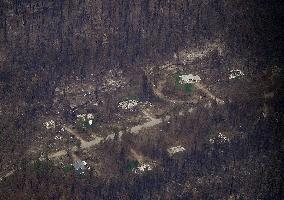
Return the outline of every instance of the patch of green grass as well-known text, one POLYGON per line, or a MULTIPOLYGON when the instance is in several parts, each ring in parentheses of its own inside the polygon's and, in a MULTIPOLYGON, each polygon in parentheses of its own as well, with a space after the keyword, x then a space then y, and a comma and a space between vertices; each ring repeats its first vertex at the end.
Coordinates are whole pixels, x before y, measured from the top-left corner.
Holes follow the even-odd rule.
POLYGON ((178 71, 175 75, 174 73, 174 80, 176 89, 179 90, 181 84, 180 83, 181 80, 180 75, 181 75, 178 71))
POLYGON ((191 94, 192 93, 194 89, 194 85, 190 83, 186 83, 184 86, 184 92, 187 94, 191 94))
POLYGON ((69 165, 67 165, 63 167, 63 171, 66 173, 67 173, 73 170, 74 168, 71 164, 69 165))
POLYGON ((128 172, 134 171, 132 170, 136 168, 137 168, 139 164, 140 163, 136 160, 130 160, 132 161, 128 161, 128 163, 126 167, 128 172))
MULTIPOLYGON (((176 90, 179 91, 181 89, 182 89, 181 85, 182 85, 180 82, 181 80, 180 75, 181 75, 178 71, 175 75, 174 73, 174 82, 176 90)), ((187 93, 187 95, 192 93, 194 90, 194 85, 190 83, 187 83, 183 85, 183 89, 183 93, 184 91, 186 95, 187 93)))

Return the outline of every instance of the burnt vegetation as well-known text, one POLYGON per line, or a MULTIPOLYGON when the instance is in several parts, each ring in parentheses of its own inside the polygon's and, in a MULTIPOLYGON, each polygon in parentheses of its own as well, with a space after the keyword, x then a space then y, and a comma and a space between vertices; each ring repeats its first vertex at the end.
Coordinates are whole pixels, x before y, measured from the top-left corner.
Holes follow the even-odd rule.
MULTIPOLYGON (((280 27, 281 4, 277 1, 212 0, 35 0, 0 0, 0 178, 1 199, 138 199, 184 200, 193 199, 276 199, 283 199, 283 126, 283 89, 281 84, 283 60, 280 27), (64 170, 50 159, 40 162, 31 158, 27 152, 39 133, 50 134, 42 129, 42 117, 51 116, 57 119, 59 111, 63 114, 59 121, 66 123, 74 121, 76 115, 85 112, 96 113, 91 130, 98 132, 114 132, 113 140, 108 140, 89 153, 79 151, 79 156, 85 156, 95 165, 81 177, 72 170, 64 170), (171 98, 194 99, 196 95, 200 95, 201 99, 179 105, 165 103, 157 94, 159 78, 163 77, 163 72, 156 68, 151 75, 146 73, 146 67, 162 65, 176 55, 176 65, 180 67, 178 52, 186 49, 195 48, 216 40, 225 44, 225 56, 220 57, 218 51, 214 51, 207 57, 193 62, 189 66, 201 66, 195 70, 205 76, 212 71, 211 77, 203 82, 213 85, 210 91, 216 91, 225 101, 225 105, 219 105, 214 101, 207 105, 207 98, 193 85, 184 92, 175 90, 174 78, 168 80, 166 84, 173 84, 164 90, 171 98), (134 125, 139 123, 133 117, 138 111, 131 113, 118 111, 117 102, 127 97, 156 103, 154 115, 163 121, 156 126, 142 131, 145 135, 134 135, 129 132, 127 122, 116 123, 124 115, 134 125), (129 163, 136 163, 140 160, 130 153, 133 148, 143 155, 142 160, 151 161, 155 160, 157 167, 142 174, 129 173, 129 163), (238 66, 234 60, 242 57, 242 68, 247 74, 248 79, 232 80, 218 78, 220 74, 225 76, 231 66, 238 66), (91 88, 93 96, 76 106, 71 106, 72 97, 79 95, 80 89, 79 85, 88 85, 90 78, 95 86, 91 88), (111 74, 116 79, 120 79, 121 73, 127 78, 119 83, 125 86, 113 91, 104 92, 104 78, 111 74), (184 153, 170 157, 166 148, 179 142, 187 147, 184 153), (227 132, 231 142, 221 142, 216 135, 220 132, 227 132), (57 88, 67 88, 75 90, 69 93, 65 89, 58 95, 57 88), (9 171, 8 166, 15 170, 11 176, 3 177, 9 171), (195 107, 191 114, 180 110, 195 107), (94 100, 99 103, 99 107, 94 107, 94 100), (218 138, 210 143, 209 138, 218 138), (267 93, 274 94, 269 96, 264 98, 267 93), (125 135, 119 136, 121 130, 125 135), (167 111, 159 113, 163 109, 167 111)), ((66 160, 72 159, 68 150, 66 160)), ((83 139, 90 137, 86 132, 83 139)))

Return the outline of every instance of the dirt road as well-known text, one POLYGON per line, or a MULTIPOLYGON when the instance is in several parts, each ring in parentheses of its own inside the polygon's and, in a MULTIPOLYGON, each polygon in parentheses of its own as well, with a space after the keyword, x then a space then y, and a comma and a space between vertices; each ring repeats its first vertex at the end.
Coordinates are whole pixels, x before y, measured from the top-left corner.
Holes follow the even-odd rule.
MULTIPOLYGON (((161 118, 155 118, 150 115, 146 110, 143 111, 144 115, 151 121, 146 122, 143 124, 135 126, 130 129, 130 132, 134 134, 138 134, 142 129, 153 127, 161 123, 162 123, 163 119, 161 118)), ((170 119, 169 116, 166 116, 165 121, 168 121, 170 119)))
POLYGON ((72 135, 76 138, 81 141, 81 145, 82 145, 87 142, 75 131, 75 130, 71 128, 66 126, 67 125, 63 125, 63 128, 72 135))
POLYGON ((168 102, 176 104, 174 103, 185 103, 186 101, 179 100, 175 100, 171 99, 163 94, 162 92, 163 86, 166 82, 166 79, 165 79, 161 81, 160 81, 155 89, 155 87, 153 87, 153 91, 155 95, 159 97, 161 99, 168 102))
MULTIPOLYGON (((75 137, 81 141, 81 149, 87 149, 97 145, 102 141, 106 139, 105 138, 99 137, 97 137, 93 140, 88 142, 82 139, 77 132, 65 126, 65 130, 66 130, 71 134, 75 136, 75 137), (77 135, 79 136, 78 138, 76 137, 77 135)), ((50 159, 54 159, 63 156, 67 154, 67 152, 66 150, 62 150, 48 155, 49 160, 50 159)), ((78 148, 77 147, 73 147, 71 150, 71 152, 78 150, 78 148)))
POLYGON ((213 94, 201 83, 195 83, 194 85, 200 90, 212 99, 216 101, 217 104, 223 105, 225 102, 221 99, 217 97, 213 94))
POLYGON ((130 152, 134 159, 135 159, 140 163, 141 163, 145 160, 143 155, 138 153, 132 148, 131 147, 130 152))
MULTIPOLYGON (((210 52, 216 48, 221 55, 222 50, 217 43, 213 43, 202 50, 198 50, 191 51, 179 56, 184 59, 186 65, 186 62, 191 62, 198 58, 202 58, 210 52)), ((114 139, 113 134, 108 135, 106 138, 98 137, 91 141, 85 141, 76 131, 69 127, 63 125, 63 128, 76 138, 81 141, 81 149, 87 149, 97 145, 101 142, 108 139, 114 139)), ((140 131, 145 128, 149 128, 157 125, 162 122, 162 118, 156 118, 152 117, 147 111, 143 111, 144 114, 150 121, 140 125, 135 126, 130 129, 132 133, 136 134, 140 131)), ((154 94, 163 100, 172 103, 184 103, 189 101, 174 100, 169 98, 165 96, 162 92, 163 87, 166 81, 166 77, 163 80, 159 82, 157 88, 153 88, 154 94)), ((217 97, 208 90, 205 86, 200 83, 194 84, 198 89, 202 91, 207 95, 214 100, 219 104, 224 104, 224 101, 217 97)), ((63 156, 67 154, 67 150, 62 150, 48 155, 48 158, 51 159, 57 158, 63 156)), ((11 176, 16 170, 12 170, 8 172, 6 172, 4 176, 0 176, 0 182, 4 178, 11 176)), ((76 151, 78 147, 73 147, 70 151, 76 151)), ((134 151, 132 153, 138 157, 139 157, 134 151)), ((169 64, 172 65, 174 64, 169 64)))
POLYGON ((11 170, 11 171, 5 173, 4 175, 0 176, 0 182, 4 179, 9 177, 10 176, 15 173, 15 170, 11 170))
MULTIPOLYGON (((153 87, 154 94, 160 98, 161 99, 168 102, 173 103, 183 103, 190 102, 195 103, 191 100, 185 101, 180 100, 176 100, 170 99, 171 98, 165 96, 162 92, 163 85, 165 84, 166 80, 167 79, 163 80, 158 84, 157 88, 153 87)), ((221 99, 217 97, 213 94, 201 83, 194 83, 195 87, 200 90, 204 93, 209 97, 215 101, 217 102, 217 104, 223 105, 225 102, 221 99)))
MULTIPOLYGON (((217 50, 219 55, 222 55, 223 50, 223 46, 220 42, 216 41, 215 41, 204 46, 203 48, 199 49, 193 49, 187 52, 185 51, 181 51, 179 57, 184 61, 182 61, 184 65, 188 64, 196 60, 197 59, 201 59, 208 55, 211 51, 217 50)), ((168 78, 169 74, 175 73, 171 70, 166 71, 168 69, 172 69, 175 65, 172 61, 166 65, 163 65, 168 67, 162 69, 164 70, 164 76, 160 79, 162 79, 157 85, 157 87, 153 87, 154 94, 163 100, 172 103, 180 103, 191 102, 189 101, 175 100, 170 98, 166 96, 162 93, 162 90, 168 78)), ((206 87, 206 86, 201 83, 194 83, 195 86, 209 97, 221 105, 225 103, 223 100, 217 97, 209 91, 206 87)))
MULTIPOLYGON (((81 149, 87 149, 93 147, 97 145, 101 142, 105 140, 114 139, 113 134, 110 134, 104 138, 102 137, 96 137, 94 140, 90 141, 86 141, 73 129, 65 125, 64 124, 64 129, 72 135, 81 141, 81 149)), ((147 122, 143 124, 135 126, 130 129, 131 131, 131 133, 135 133, 135 134, 139 133, 139 131, 145 128, 149 128, 154 126, 162 122, 162 119, 160 118, 155 118, 151 116, 148 112, 144 110, 143 112, 144 114, 150 121, 147 122)), ((62 150, 48 155, 49 160, 50 159, 54 159, 63 156, 67 154, 67 152, 66 150, 62 150)), ((70 150, 72 151, 76 151, 78 147, 74 147, 70 150)), ((166 118, 167 121, 170 118, 166 118)))

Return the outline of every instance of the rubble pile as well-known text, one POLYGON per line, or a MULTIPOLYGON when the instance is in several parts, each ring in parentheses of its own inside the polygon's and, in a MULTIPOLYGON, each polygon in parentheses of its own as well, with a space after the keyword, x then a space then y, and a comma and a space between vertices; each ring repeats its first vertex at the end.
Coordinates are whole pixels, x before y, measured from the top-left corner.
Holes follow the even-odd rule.
POLYGON ((217 142, 217 143, 221 143, 230 142, 230 139, 220 132, 217 137, 210 138, 209 141, 212 145, 213 144, 217 142))
POLYGON ((229 79, 234 79, 239 77, 244 76, 244 74, 241 70, 237 69, 232 70, 230 72, 229 79))
POLYGON ((177 153, 185 151, 186 149, 180 145, 179 146, 173 147, 168 148, 167 150, 170 156, 172 156, 177 153))
POLYGON ((113 70, 110 70, 106 77, 105 77, 104 81, 99 89, 101 90, 99 91, 105 92, 114 91, 120 88, 121 88, 125 87, 127 83, 125 78, 122 75, 122 71, 119 71, 117 72, 113 70))
POLYGON ((137 167, 133 169, 133 172, 136 174, 141 174, 148 171, 152 171, 153 169, 156 165, 156 164, 153 160, 152 162, 148 162, 140 163, 137 167))
POLYGON ((136 100, 128 100, 120 102, 119 101, 118 107, 125 110, 132 110, 137 106, 139 102, 136 100))
POLYGON ((94 116, 92 113, 87 113, 89 114, 81 114, 77 115, 77 119, 84 122, 88 121, 88 124, 91 125, 93 124, 93 121, 95 117, 94 116))
POLYGON ((55 121, 53 120, 49 120, 51 121, 47 121, 42 124, 44 125, 46 129, 50 129, 55 128, 55 121))

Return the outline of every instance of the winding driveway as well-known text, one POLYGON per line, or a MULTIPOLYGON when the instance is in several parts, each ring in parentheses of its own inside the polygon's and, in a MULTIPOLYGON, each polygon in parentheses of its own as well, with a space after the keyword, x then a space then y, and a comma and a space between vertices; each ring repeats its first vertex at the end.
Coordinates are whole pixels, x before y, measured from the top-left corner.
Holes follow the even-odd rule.
MULTIPOLYGON (((162 93, 163 86, 166 82, 166 77, 164 80, 160 81, 157 87, 153 87, 154 94, 160 98, 161 99, 168 102, 173 103, 178 103, 195 102, 192 100, 185 100, 187 101, 179 100, 174 100, 166 96, 162 93)), ((200 90, 204 93, 209 97, 215 101, 217 102, 217 104, 223 105, 225 102, 221 99, 217 97, 206 88, 206 86, 201 83, 194 83, 195 87, 200 90)))

